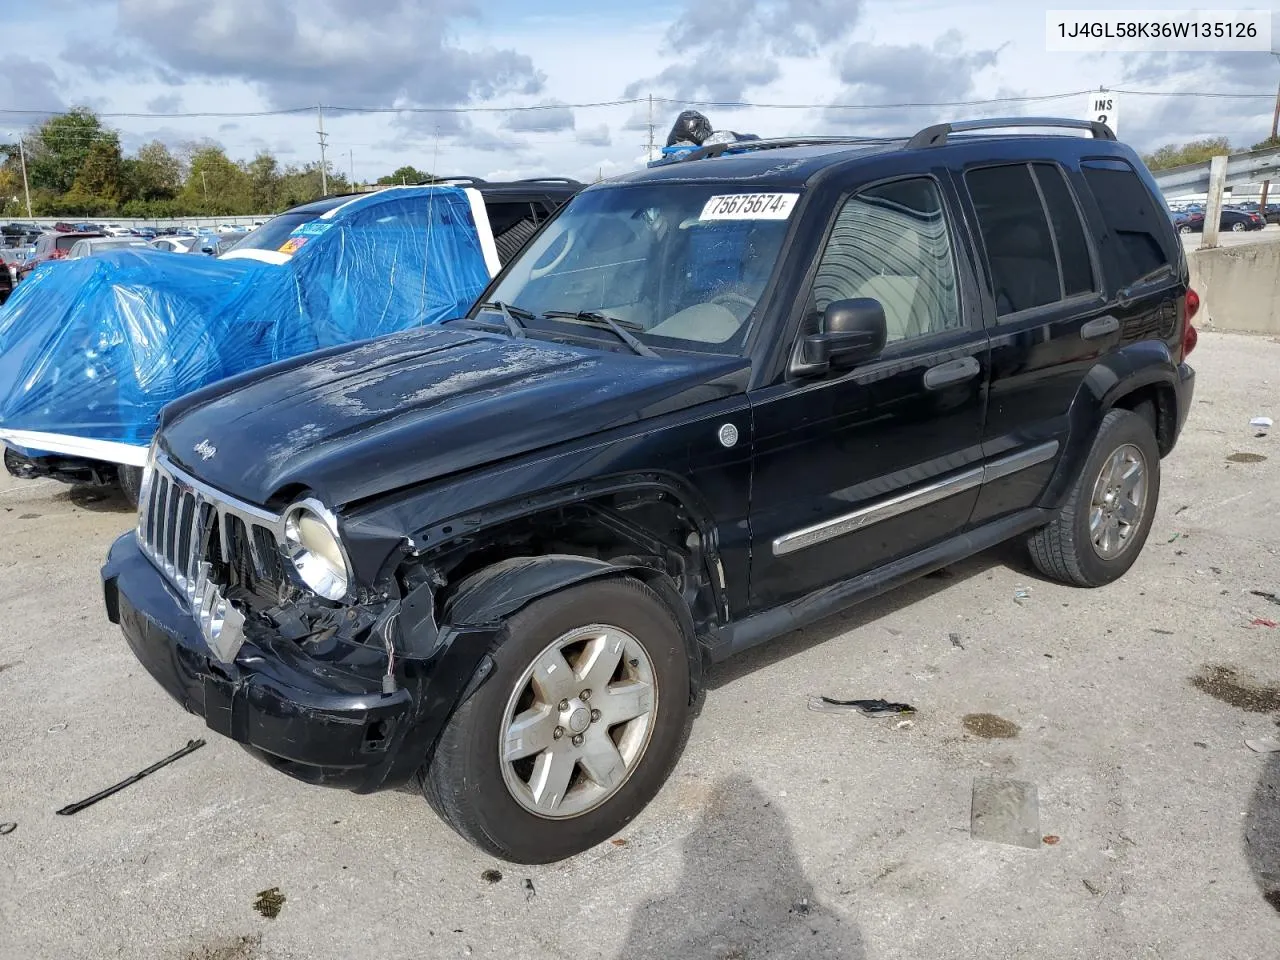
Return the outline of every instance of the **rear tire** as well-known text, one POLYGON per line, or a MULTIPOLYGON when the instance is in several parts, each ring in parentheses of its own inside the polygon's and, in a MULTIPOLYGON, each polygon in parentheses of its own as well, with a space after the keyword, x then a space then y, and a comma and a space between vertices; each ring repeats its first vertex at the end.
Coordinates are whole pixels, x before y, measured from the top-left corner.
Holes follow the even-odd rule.
POLYGON ((431 760, 418 774, 426 800, 448 825, 473 844, 498 857, 517 863, 549 863, 581 853, 617 833, 652 800, 674 767, 690 725, 688 661, 682 629, 657 594, 637 579, 617 578, 574 586, 534 602, 507 620, 491 677, 450 718, 431 760), (546 786, 567 766, 569 778, 559 787, 546 786), (617 719, 638 708, 643 712, 625 721, 617 719), (608 674, 601 673, 590 671, 595 662, 608 674))
POLYGON ((1045 577, 1081 587, 1098 587, 1112 582, 1126 573, 1138 557, 1150 531, 1158 503, 1160 483, 1160 454, 1151 423, 1139 414, 1123 409, 1112 409, 1103 420, 1081 474, 1057 518, 1028 537, 1028 547, 1033 564, 1045 577))
POLYGON ((128 503, 136 509, 139 505, 140 495, 144 472, 142 468, 122 465, 117 468, 117 477, 118 485, 128 503))

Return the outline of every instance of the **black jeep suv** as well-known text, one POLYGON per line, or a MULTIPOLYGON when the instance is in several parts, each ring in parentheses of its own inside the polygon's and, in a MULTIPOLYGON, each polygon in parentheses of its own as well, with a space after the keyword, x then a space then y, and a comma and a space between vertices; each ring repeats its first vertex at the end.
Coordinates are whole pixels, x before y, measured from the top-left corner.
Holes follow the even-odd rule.
POLYGON ((686 159, 587 188, 566 205, 503 271, 467 316, 444 325, 334 349, 220 382, 167 407, 146 475, 137 531, 115 542, 103 572, 107 610, 146 669, 183 705, 278 769, 308 781, 370 791, 418 776, 428 802, 461 834, 498 856, 531 863, 566 857, 609 837, 645 807, 672 769, 710 664, 1007 539, 1022 536, 1044 575, 1073 585, 1100 586, 1120 577, 1140 554, 1158 504, 1161 461, 1173 448, 1191 404, 1196 305, 1181 247, 1144 165, 1102 125, 1043 119, 942 124, 901 140, 767 141, 702 148, 686 159), (1017 126, 1089 128, 1092 138, 1055 134, 954 135, 1017 126))

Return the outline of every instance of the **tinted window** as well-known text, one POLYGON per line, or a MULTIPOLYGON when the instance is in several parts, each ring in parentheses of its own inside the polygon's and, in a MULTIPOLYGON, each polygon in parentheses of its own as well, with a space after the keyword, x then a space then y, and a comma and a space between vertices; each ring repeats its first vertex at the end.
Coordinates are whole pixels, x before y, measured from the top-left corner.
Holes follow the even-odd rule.
POLYGON ((61 236, 56 238, 56 248, 61 251, 69 251, 80 239, 72 235, 70 236, 61 236))
POLYGON ((1132 167, 1122 161, 1102 160, 1082 163, 1084 176, 1097 201, 1104 220, 1115 241, 1113 257, 1117 262, 1121 275, 1117 278, 1118 286, 1126 286, 1175 261, 1174 237, 1166 215, 1158 207, 1147 189, 1132 167))
POLYGON ((839 213, 813 285, 811 303, 816 317, 833 301, 856 298, 876 298, 884 307, 890 343, 962 326, 950 240, 940 195, 933 180, 912 178, 872 188, 848 200, 839 213))
POLYGON ((1074 198, 1060 168, 1052 164, 1033 164, 1035 174, 1043 195, 1056 241, 1061 264, 1064 292, 1067 297, 1077 294, 1091 292, 1095 289, 1087 241, 1074 198))
POLYGON ((966 181, 975 207, 991 272, 998 317, 1057 302, 1062 298, 1062 287, 1049 224, 1029 168, 1025 165, 973 169, 966 174, 966 181))

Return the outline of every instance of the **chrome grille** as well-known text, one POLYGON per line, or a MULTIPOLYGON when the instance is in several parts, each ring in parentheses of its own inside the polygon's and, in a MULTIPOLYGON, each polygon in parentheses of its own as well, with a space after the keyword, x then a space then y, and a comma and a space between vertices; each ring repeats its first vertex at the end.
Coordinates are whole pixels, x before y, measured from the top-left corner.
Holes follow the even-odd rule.
POLYGON ((230 587, 241 587, 260 593, 274 591, 284 575, 279 550, 282 521, 279 516, 221 494, 175 467, 165 456, 156 455, 140 498, 138 541, 142 550, 173 585, 183 593, 211 648, 223 661, 231 661, 243 640, 243 614, 224 598, 223 591, 230 587))

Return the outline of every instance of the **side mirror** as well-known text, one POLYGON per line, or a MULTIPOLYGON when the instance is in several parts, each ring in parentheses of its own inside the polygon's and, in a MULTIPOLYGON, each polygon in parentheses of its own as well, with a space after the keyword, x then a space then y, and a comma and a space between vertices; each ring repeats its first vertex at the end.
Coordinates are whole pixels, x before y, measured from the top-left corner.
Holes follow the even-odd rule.
POLYGON ((802 345, 802 359, 807 365, 826 365, 832 368, 846 368, 876 356, 883 350, 887 340, 887 326, 883 306, 878 300, 867 298, 832 301, 824 311, 820 332, 806 336, 802 345))

